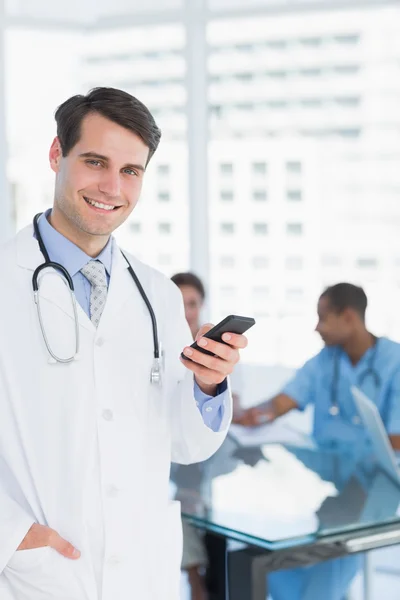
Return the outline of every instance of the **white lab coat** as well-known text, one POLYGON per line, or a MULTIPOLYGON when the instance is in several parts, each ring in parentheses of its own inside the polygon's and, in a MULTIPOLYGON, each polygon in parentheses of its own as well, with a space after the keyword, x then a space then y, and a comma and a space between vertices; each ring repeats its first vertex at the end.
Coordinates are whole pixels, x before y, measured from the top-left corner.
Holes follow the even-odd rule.
MULTIPOLYGON (((78 306, 81 342, 80 360, 67 364, 50 364, 40 330, 31 285, 33 270, 44 261, 29 226, 1 249, 0 257, 0 600, 177 600, 179 596, 179 574, 181 555, 180 505, 168 499, 170 462, 189 463, 204 460, 214 453, 224 440, 231 418, 231 406, 227 407, 220 432, 215 433, 204 425, 193 396, 193 376, 178 362, 179 353, 191 338, 183 313, 180 291, 167 278, 130 256, 130 260, 154 308, 165 355, 165 375, 162 389, 149 382, 153 351, 152 329, 149 314, 127 269, 127 264, 116 246, 113 253, 112 276, 106 305, 97 331, 82 309, 78 306), (15 552, 33 522, 51 526, 82 552, 78 561, 67 560, 50 548, 15 552)), ((42 279, 41 295, 43 312, 50 343, 61 356, 71 355, 73 345, 73 314, 68 291, 61 280, 51 272, 42 279)))

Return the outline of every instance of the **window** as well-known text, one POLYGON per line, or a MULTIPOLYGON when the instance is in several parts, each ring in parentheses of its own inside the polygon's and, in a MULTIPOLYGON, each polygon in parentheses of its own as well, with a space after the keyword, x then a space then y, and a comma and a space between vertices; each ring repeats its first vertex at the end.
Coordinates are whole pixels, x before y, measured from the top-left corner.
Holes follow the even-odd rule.
POLYGON ((286 299, 291 302, 293 301, 297 301, 302 300, 304 292, 305 291, 301 288, 288 288, 286 291, 286 299))
POLYGON ((358 267, 363 268, 376 268, 378 265, 378 261, 376 258, 370 257, 360 257, 362 258, 358 258, 356 263, 358 267))
POLYGON ((336 104, 342 107, 348 108, 357 107, 359 106, 361 101, 360 97, 354 96, 344 96, 342 97, 336 97, 334 100, 336 104))
POLYGON ((236 46, 235 44, 235 49, 240 52, 247 53, 253 52, 254 48, 254 46, 250 44, 237 44, 236 46))
POLYGON ((231 163, 221 163, 220 166, 220 170, 221 174, 225 175, 229 175, 233 174, 233 164, 231 163))
POLYGON ((222 234, 229 235, 233 234, 235 231, 235 224, 233 223, 229 223, 225 222, 220 224, 220 231, 222 234))
POLYGON ((316 98, 305 98, 301 100, 300 101, 301 106, 302 106, 306 108, 319 108, 323 106, 323 102, 322 99, 316 98))
POLYGON ((323 40, 320 38, 302 38, 304 39, 300 39, 300 44, 301 44, 307 47, 311 47, 313 48, 322 45, 323 40))
POLYGON ((288 223, 286 226, 286 231, 288 235, 295 236, 299 236, 303 234, 303 225, 300 223, 288 223))
POLYGON ((305 77, 318 77, 322 75, 322 71, 321 69, 313 68, 307 68, 309 69, 304 69, 300 70, 300 75, 304 76, 305 77))
POLYGON ((224 300, 229 299, 231 299, 236 293, 236 288, 233 286, 225 286, 220 288, 220 295, 222 296, 224 300))
POLYGON ((253 295, 254 299, 260 300, 264 300, 264 301, 268 299, 270 290, 267 286, 255 286, 253 289, 253 295))
POLYGON ((220 257, 220 266, 226 268, 232 268, 234 267, 236 262, 234 257, 225 255, 220 257))
POLYGON ((253 226, 253 233, 258 236, 264 236, 268 235, 268 225, 265 223, 254 223, 253 226))
POLYGON ((253 193, 253 199, 256 201, 266 201, 267 199, 267 194, 266 190, 254 190, 253 193))
POLYGON ((360 69, 361 68, 357 65, 338 65, 334 67, 334 72, 339 75, 354 75, 358 73, 360 69))
POLYGON ((286 258, 285 263, 286 269, 291 270, 299 270, 303 268, 303 258, 299 256, 290 256, 286 258))
POLYGON ((241 73, 236 73, 235 75, 236 79, 243 82, 247 82, 253 80, 254 76, 254 74, 250 72, 245 72, 241 73))
POLYGON ((265 256, 255 256, 252 261, 254 268, 259 269, 263 269, 268 268, 269 262, 268 258, 265 256))
POLYGON ((288 74, 286 71, 280 70, 276 70, 272 71, 269 71, 266 73, 267 77, 274 79, 282 79, 286 78, 288 74))
POLYGON ((271 49, 282 50, 286 49, 288 44, 286 40, 270 40, 266 42, 267 47, 271 49))
POLYGON ((157 174, 160 176, 168 176, 170 173, 170 166, 167 164, 159 164, 157 167, 157 174))
POLYGON ((287 190, 286 196, 288 201, 295 201, 293 202, 301 201, 302 199, 302 191, 300 190, 287 190))
POLYGON ((267 173, 267 164, 264 162, 254 162, 252 165, 252 170, 254 174, 259 175, 266 175, 267 173))
POLYGON ((346 45, 354 45, 358 44, 360 40, 360 36, 356 34, 341 34, 343 35, 338 35, 334 37, 334 41, 339 44, 346 45))
POLYGON ((167 191, 163 191, 158 193, 158 200, 162 202, 169 202, 170 200, 170 193, 167 191))
POLYGON ((232 190, 221 190, 220 197, 222 201, 233 201, 234 199, 234 194, 232 190))
POLYGON ((342 261, 340 257, 335 256, 331 255, 326 255, 324 256, 323 256, 321 261, 323 266, 330 267, 338 267, 342 265, 342 261))
POLYGON ((285 100, 271 100, 266 103, 266 104, 269 109, 271 109, 275 110, 287 108, 288 104, 285 100))
POLYGON ((136 222, 131 222, 129 225, 130 232, 136 234, 141 233, 141 223, 136 222))
POLYGON ((170 223, 159 223, 158 226, 159 233, 164 234, 170 234, 172 228, 170 223))

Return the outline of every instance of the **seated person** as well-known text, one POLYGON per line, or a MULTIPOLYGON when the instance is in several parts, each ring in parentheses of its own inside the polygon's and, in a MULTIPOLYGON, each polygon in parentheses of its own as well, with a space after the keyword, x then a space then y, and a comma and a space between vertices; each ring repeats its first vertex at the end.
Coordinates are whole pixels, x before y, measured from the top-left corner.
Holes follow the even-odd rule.
MULTIPOLYGON (((316 329, 325 344, 324 348, 304 365, 277 396, 257 406, 244 411, 237 420, 243 425, 253 426, 272 421, 294 409, 303 409, 309 404, 315 404, 314 437, 320 447, 329 449, 350 447, 367 448, 368 438, 358 416, 350 389, 355 384, 377 405, 394 450, 400 450, 400 344, 384 337, 377 337, 366 329, 365 318, 367 298, 362 288, 348 283, 340 283, 325 289, 318 302, 318 322, 316 329)), ((360 565, 360 555, 329 561, 310 567, 274 573, 269 576, 269 589, 274 600, 316 600, 323 596, 325 600, 343 600, 350 584, 360 565)))

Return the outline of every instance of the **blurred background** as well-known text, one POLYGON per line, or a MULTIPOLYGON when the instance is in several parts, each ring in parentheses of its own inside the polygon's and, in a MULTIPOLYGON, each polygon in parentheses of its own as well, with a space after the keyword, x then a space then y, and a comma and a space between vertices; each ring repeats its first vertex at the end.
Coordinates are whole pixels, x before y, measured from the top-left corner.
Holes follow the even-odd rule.
POLYGON ((132 93, 147 104, 164 132, 161 145, 149 167, 141 202, 117 237, 124 247, 168 275, 191 267, 205 280, 209 294, 207 317, 215 322, 231 312, 255 316, 257 322, 245 360, 249 362, 297 367, 321 346, 314 332, 316 299, 325 286, 345 279, 364 286, 370 300, 369 324, 375 333, 400 339, 400 37, 400 1, 365 0, 156 0, 146 3, 135 0, 94 1, 0 0, 0 20, 2 24, 1 115, 6 131, 0 147, 2 199, 9 196, 11 220, 2 210, 2 236, 29 223, 34 213, 52 204, 53 177, 46 156, 55 131, 54 108, 69 96, 99 85, 115 86, 132 93))
MULTIPOLYGON (((0 238, 6 238, 52 204, 53 175, 48 165, 47 152, 55 133, 54 109, 69 96, 97 86, 114 86, 128 91, 147 104, 163 131, 162 144, 149 165, 141 202, 116 237, 126 249, 169 276, 178 271, 193 269, 205 282, 209 296, 205 317, 216 322, 231 312, 255 317, 258 325, 249 334, 251 344, 245 355, 246 364, 270 366, 270 390, 288 374, 322 347, 315 332, 317 298, 325 286, 345 280, 364 286, 369 298, 368 326, 376 333, 400 341, 400 0, 117 0, 0 0, 0 238)), ((399 572, 386 555, 379 572, 387 590, 394 589, 389 580, 399 572)))

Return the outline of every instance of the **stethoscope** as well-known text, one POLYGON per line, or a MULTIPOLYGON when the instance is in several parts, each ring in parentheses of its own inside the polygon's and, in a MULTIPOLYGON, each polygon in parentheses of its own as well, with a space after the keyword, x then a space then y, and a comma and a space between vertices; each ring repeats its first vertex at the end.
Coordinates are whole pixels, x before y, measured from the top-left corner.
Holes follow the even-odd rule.
MULTIPOLYGON (((43 255, 45 262, 36 268, 33 274, 32 281, 34 296, 34 300, 36 305, 41 332, 48 352, 50 356, 49 363, 70 363, 75 360, 79 360, 80 338, 78 312, 73 281, 69 273, 61 264, 51 261, 45 246, 39 229, 38 222, 42 213, 38 213, 33 220, 33 226, 35 235, 39 245, 40 250, 43 255), (75 351, 73 355, 65 358, 59 357, 52 349, 47 336, 42 316, 40 304, 39 283, 39 276, 42 271, 48 268, 52 268, 59 274, 62 280, 68 288, 70 293, 74 316, 75 330, 75 351)), ((138 278, 124 253, 120 250, 128 265, 128 270, 132 278, 135 283, 142 298, 147 307, 152 323, 153 339, 154 349, 150 380, 152 384, 162 385, 162 360, 160 354, 160 347, 158 339, 157 323, 154 311, 148 298, 138 278)))
MULTIPOLYGON (((338 400, 338 386, 340 375, 340 350, 338 349, 334 353, 333 370, 333 380, 332 378, 330 405, 329 412, 331 416, 335 417, 339 415, 340 411, 338 400)), ((375 343, 372 349, 368 366, 364 372, 359 376, 357 384, 360 389, 369 376, 372 378, 376 392, 378 391, 382 383, 381 378, 375 368, 375 363, 377 354, 379 339, 375 338, 375 343)), ((354 424, 360 424, 360 420, 358 416, 354 416, 353 419, 354 424)))

